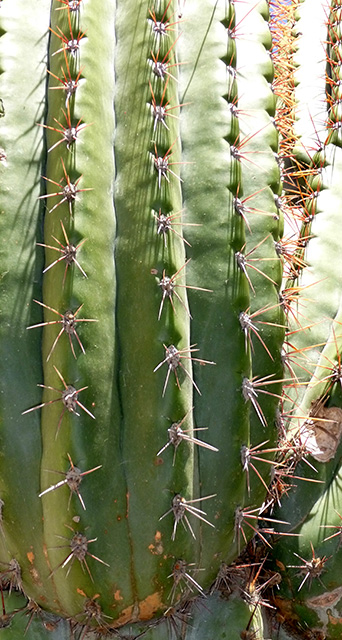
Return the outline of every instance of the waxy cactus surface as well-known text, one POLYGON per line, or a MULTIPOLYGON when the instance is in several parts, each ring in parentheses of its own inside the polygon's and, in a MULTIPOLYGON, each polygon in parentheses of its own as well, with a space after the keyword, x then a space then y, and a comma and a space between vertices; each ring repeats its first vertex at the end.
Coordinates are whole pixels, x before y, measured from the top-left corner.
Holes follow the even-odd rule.
POLYGON ((340 72, 340 3, 311 2, 192 0, 2 0, 0 7, 0 96, 2 101, 0 188, 2 231, 1 270, 0 579, 3 607, 0 624, 4 638, 66 638, 145 637, 149 640, 222 636, 233 639, 337 638, 341 635, 339 545, 342 527, 340 500, 341 354, 341 290, 339 220, 341 199, 340 72))

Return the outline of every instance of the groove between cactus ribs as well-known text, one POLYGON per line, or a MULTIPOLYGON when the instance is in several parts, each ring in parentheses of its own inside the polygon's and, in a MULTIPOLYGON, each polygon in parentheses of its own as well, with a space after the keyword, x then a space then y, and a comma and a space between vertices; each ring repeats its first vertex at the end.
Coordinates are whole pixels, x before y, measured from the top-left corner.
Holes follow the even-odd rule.
MULTIPOLYGON (((128 2, 109 0, 38 0, 27 17, 24 0, 3 0, 0 11, 4 28, 0 39, 4 124, 1 156, 3 212, 15 212, 11 234, 4 236, 4 325, 11 340, 3 353, 4 417, 0 435, 3 469, 0 476, 0 586, 11 591, 22 590, 44 621, 47 611, 73 621, 83 638, 92 630, 100 636, 134 623, 137 635, 159 625, 176 630, 193 615, 194 626, 201 617, 199 604, 207 600, 210 611, 222 600, 240 608, 238 636, 267 637, 261 607, 294 612, 298 603, 306 609, 329 595, 336 576, 331 557, 340 541, 341 517, 338 508, 341 368, 339 242, 340 182, 340 4, 334 2, 325 14, 326 56, 314 80, 325 107, 318 117, 307 105, 296 121, 295 99, 305 102, 305 73, 296 84, 296 66, 313 43, 303 2, 283 5, 265 3, 201 0, 201 13, 196 3, 167 0, 128 2), (15 475, 22 466, 24 491, 15 475), (285 577, 275 597, 271 587, 281 579, 285 577), (28 58, 24 70, 16 61, 28 58), (49 36, 42 36, 50 19, 49 36)), ((327 627, 325 609, 316 626, 327 627)))

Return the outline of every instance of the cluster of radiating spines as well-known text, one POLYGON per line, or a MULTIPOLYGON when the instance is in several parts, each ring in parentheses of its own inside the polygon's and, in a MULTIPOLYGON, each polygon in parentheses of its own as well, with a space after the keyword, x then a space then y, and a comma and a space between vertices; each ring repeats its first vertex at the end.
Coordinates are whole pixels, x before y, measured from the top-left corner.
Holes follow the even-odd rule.
MULTIPOLYGON (((45 214, 49 216, 58 214, 62 205, 67 205, 71 228, 75 221, 74 211, 78 193, 92 190, 91 186, 80 188, 81 175, 73 181, 66 166, 73 163, 62 160, 73 156, 72 152, 82 130, 89 125, 81 120, 75 123, 73 117, 74 102, 82 71, 79 65, 79 54, 80 42, 86 34, 76 28, 82 0, 58 0, 61 6, 56 7, 56 11, 63 11, 67 18, 67 31, 65 32, 58 26, 50 31, 59 39, 59 46, 50 56, 60 55, 61 61, 61 75, 48 71, 52 81, 51 91, 59 90, 64 93, 65 99, 60 115, 53 118, 54 125, 39 125, 55 134, 58 140, 47 149, 48 153, 60 151, 59 163, 61 176, 58 182, 46 176, 42 176, 52 192, 38 197, 48 203, 50 197, 57 201, 45 214)), ((33 301, 52 314, 53 319, 29 326, 28 330, 56 324, 57 334, 50 347, 46 359, 48 363, 58 346, 60 340, 67 339, 69 343, 71 354, 76 359, 80 353, 85 354, 85 349, 77 330, 83 322, 96 322, 96 319, 82 317, 83 303, 76 309, 55 309, 41 301, 33 301)), ((61 410, 56 429, 56 439, 59 433, 64 415, 68 412, 78 416, 81 409, 93 419, 96 418, 80 400, 80 395, 87 387, 76 387, 65 380, 63 374, 53 365, 54 370, 59 381, 58 387, 42 384, 37 386, 53 392, 55 397, 34 407, 27 409, 23 414, 57 403, 61 403, 61 410)), ((77 268, 86 279, 87 275, 79 261, 78 253, 86 239, 74 244, 70 241, 65 222, 59 219, 62 240, 52 235, 51 244, 37 243, 44 248, 56 252, 56 258, 45 267, 44 274, 60 263, 65 265, 61 286, 63 291, 73 268, 77 268)), ((67 484, 70 491, 68 509, 74 493, 85 511, 86 507, 80 491, 80 485, 84 477, 99 469, 101 465, 88 470, 82 470, 75 465, 69 453, 65 455, 69 462, 68 469, 61 471, 52 469, 48 471, 63 478, 41 491, 39 498, 67 484)), ((65 560, 52 570, 52 574, 60 568, 68 567, 67 574, 76 558, 84 569, 92 577, 86 556, 108 565, 89 551, 87 546, 96 539, 88 539, 84 534, 66 525, 73 533, 72 538, 65 538, 64 546, 69 548, 65 560)))
MULTIPOLYGON (((309 419, 307 415, 297 415, 296 388, 300 391, 304 383, 301 378, 301 371, 304 379, 312 378, 314 364, 309 354, 312 349, 324 347, 324 343, 300 348, 296 347, 296 333, 310 329, 310 318, 305 316, 305 304, 301 307, 303 315, 298 315, 297 306, 298 299, 310 298, 310 292, 299 285, 299 278, 306 267, 305 252, 312 235, 312 223, 317 212, 320 192, 323 188, 322 171, 326 164, 326 145, 331 142, 339 144, 340 129, 339 90, 340 83, 339 72, 340 62, 338 53, 340 45, 337 26, 341 16, 340 2, 327 19, 328 44, 326 85, 329 110, 326 122, 312 122, 312 129, 315 133, 311 147, 303 148, 303 160, 294 154, 294 147, 301 145, 294 130, 295 106, 295 85, 294 81, 295 61, 293 54, 295 50, 294 41, 296 37, 294 28, 295 14, 298 3, 284 3, 273 0, 273 25, 277 26, 273 34, 274 48, 272 54, 275 67, 274 91, 279 96, 276 121, 280 136, 279 164, 286 190, 278 199, 278 206, 286 217, 286 235, 276 243, 276 250, 283 263, 283 288, 279 296, 285 313, 287 329, 282 354, 285 376, 289 378, 289 384, 285 385, 278 416, 279 445, 276 451, 276 461, 272 466, 271 482, 263 508, 270 510, 277 504, 280 508, 283 497, 287 495, 295 481, 304 479, 296 474, 296 466, 300 460, 317 472, 308 458, 309 452, 299 430, 309 419), (337 109, 333 110, 333 102, 336 98, 337 109), (287 387, 292 387, 290 399, 287 387)), ((317 557, 311 544, 312 557, 307 560, 295 554, 303 564, 289 565, 289 569, 298 569, 302 577, 298 590, 307 582, 310 586, 312 579, 319 579, 328 557, 317 557)), ((268 462, 263 456, 269 452, 262 445, 243 447, 241 451, 241 461, 246 474, 248 485, 250 469, 260 477, 257 463, 268 462)), ((335 383, 341 384, 341 365, 339 354, 336 362, 327 362, 327 395, 335 383)), ((336 530, 333 536, 341 536, 341 526, 329 525, 336 530)), ((311 482, 321 482, 316 478, 305 479, 311 482)), ((334 337, 337 355, 338 348, 334 337)))
MULTIPOLYGON (((286 193, 282 194, 280 204, 285 215, 287 231, 285 237, 277 243, 276 250, 284 264, 283 288, 280 294, 280 300, 286 315, 287 328, 282 356, 286 375, 290 377, 292 389, 289 404, 286 388, 283 400, 284 406, 293 408, 286 421, 291 420, 294 430, 298 429, 308 416, 290 417, 298 412, 296 401, 299 394, 295 389, 304 385, 302 379, 311 379, 315 367, 312 357, 312 351, 316 348, 320 350, 325 344, 313 344, 303 349, 296 348, 296 333, 310 329, 311 319, 305 315, 305 304, 301 306, 301 315, 298 314, 297 301, 311 298, 309 287, 300 286, 300 277, 307 266, 305 255, 307 246, 312 237, 312 225, 318 210, 320 194, 324 188, 323 181, 323 171, 327 163, 326 158, 327 148, 330 143, 341 145, 341 55, 342 51, 341 6, 339 2, 332 2, 330 9, 326 14, 326 42, 321 45, 326 51, 326 66, 325 77, 321 78, 323 96, 323 87, 325 83, 327 110, 326 118, 318 121, 312 117, 312 144, 302 148, 303 153, 298 155, 293 149, 303 146, 293 126, 288 125, 288 133, 283 130, 280 140, 280 153, 283 181, 286 186, 286 193)), ((283 121, 282 106, 286 101, 292 120, 295 116, 295 88, 294 75, 296 63, 295 52, 295 39, 300 44, 301 34, 290 28, 295 19, 294 12, 298 3, 285 4, 274 0, 275 46, 273 52, 276 71, 275 82, 280 100, 280 106, 277 110, 279 122, 283 121), (293 53, 289 57, 286 52, 291 39, 293 53), (288 73, 288 83, 282 82, 284 73, 288 73), (280 21, 281 11, 286 18, 280 21), (284 48, 279 46, 280 41, 284 42, 284 48)), ((340 381, 340 367, 338 362, 327 363, 327 394, 331 388, 331 376, 340 381)), ((313 296, 315 283, 311 283, 312 292, 313 296)))
POLYGON ((327 142, 333 141, 337 146, 342 146, 342 8, 339 2, 332 2, 330 13, 327 19, 327 61, 326 84, 326 92, 328 107, 328 117, 326 125, 328 131, 327 142))
MULTIPOLYGON (((239 178, 236 186, 230 186, 237 218, 237 237, 244 238, 244 227, 251 233, 249 218, 252 213, 275 217, 275 212, 260 211, 253 206, 253 196, 243 197, 241 186, 241 162, 249 162, 248 152, 246 148, 251 137, 240 134, 240 125, 236 76, 236 57, 235 40, 239 27, 235 24, 234 6, 231 2, 225 25, 228 37, 228 51, 226 60, 229 82, 227 94, 231 118, 231 125, 229 135, 232 162, 235 166, 239 178)), ((174 522, 172 540, 176 537, 178 525, 181 522, 191 535, 195 537, 190 517, 196 517, 208 525, 213 526, 206 518, 207 513, 196 505, 201 501, 214 496, 209 496, 199 499, 188 500, 180 494, 175 494, 170 507, 161 518, 173 516, 174 522)), ((256 293, 249 273, 253 270, 261 274, 275 286, 278 284, 262 271, 264 259, 254 257, 258 249, 269 238, 269 234, 249 251, 245 251, 246 244, 242 238, 240 249, 235 256, 237 266, 247 281, 252 295, 256 293)), ((257 534, 262 541, 266 541, 265 536, 271 532, 270 526, 263 528, 259 524, 259 520, 267 521, 266 517, 259 516, 259 509, 246 509, 237 509, 236 516, 236 536, 238 547, 242 538, 247 544, 247 532, 257 534)), ((242 330, 245 336, 246 351, 253 353, 253 337, 259 340, 272 360, 272 355, 259 332, 260 325, 269 323, 261 317, 269 308, 265 307, 251 314, 249 309, 241 310, 239 318, 242 330)), ((189 564, 183 559, 179 559, 175 562, 171 575, 174 582, 170 595, 172 602, 183 589, 203 595, 203 590, 195 578, 189 564)), ((259 393, 272 394, 270 385, 275 384, 270 375, 261 379, 243 378, 242 389, 245 400, 252 404, 263 426, 266 426, 266 421, 258 400, 259 393)), ((276 453, 277 448, 262 448, 263 443, 257 447, 244 447, 241 453, 242 466, 247 478, 248 493, 250 492, 249 469, 253 469, 267 490, 266 484, 254 463, 254 460, 274 464, 262 456, 276 453)), ((174 449, 174 463, 178 446, 186 439, 212 450, 212 445, 204 444, 181 428, 186 417, 180 422, 172 424, 168 431, 167 443, 159 450, 157 455, 161 455, 167 447, 172 445, 174 449)), ((189 357, 189 353, 184 354, 172 346, 165 346, 165 359, 157 365, 156 370, 164 364, 168 367, 163 392, 165 394, 170 374, 174 371, 178 384, 177 368, 181 363, 182 356, 189 357)), ((164 302, 169 295, 168 287, 175 283, 182 267, 172 276, 166 277, 165 270, 159 284, 162 291, 162 298, 159 310, 159 318, 162 317, 164 302)), ((154 212, 158 233, 164 236, 165 249, 168 245, 166 236, 170 229, 171 221, 161 210, 154 212)), ((158 187, 161 187, 163 176, 156 162, 156 169, 158 173, 158 187)), ((155 115, 154 128, 160 125, 159 119, 155 115)), ((278 260, 277 255, 270 260, 278 260)), ((195 389, 200 392, 194 381, 195 389)), ((269 518, 270 523, 276 522, 269 518)))
MULTIPOLYGON (((181 163, 173 159, 173 153, 179 141, 170 139, 171 119, 179 119, 179 110, 186 104, 176 104, 175 99, 175 81, 177 81, 177 67, 181 63, 177 62, 175 48, 181 33, 177 34, 179 22, 176 12, 170 13, 172 2, 170 0, 162 5, 150 7, 148 19, 153 33, 154 48, 150 52, 149 63, 151 71, 151 80, 149 80, 150 97, 151 101, 149 106, 151 113, 153 135, 154 139, 152 157, 155 172, 160 203, 158 210, 152 212, 156 225, 156 233, 162 237, 164 249, 164 256, 168 256, 168 267, 163 269, 161 274, 156 273, 158 286, 160 290, 161 298, 158 313, 158 320, 162 320, 170 311, 176 314, 178 309, 184 309, 190 319, 191 314, 186 301, 185 289, 206 290, 200 287, 184 284, 187 261, 172 273, 169 236, 171 232, 189 246, 181 231, 181 227, 191 224, 182 221, 183 210, 179 211, 165 210, 165 196, 167 184, 174 180, 182 181, 179 170, 181 163)), ((165 357, 155 368, 155 372, 166 363, 167 369, 162 395, 165 395, 171 373, 174 373, 177 385, 180 390, 179 370, 189 377, 196 391, 200 392, 183 361, 199 361, 202 365, 209 362, 192 356, 196 344, 187 349, 178 349, 174 344, 164 345, 165 357)))
POLYGON ((311 235, 311 225, 316 206, 316 197, 320 189, 319 181, 313 184, 311 176, 319 176, 325 160, 320 154, 321 146, 317 133, 317 144, 312 148, 303 150, 311 160, 310 166, 301 162, 294 156, 293 151, 299 140, 295 129, 296 113, 295 83, 296 61, 296 44, 300 36, 294 28, 297 17, 297 11, 300 4, 299 0, 287 4, 276 0, 271 0, 270 23, 273 44, 272 57, 275 72, 272 87, 274 93, 277 97, 277 105, 275 117, 275 123, 279 133, 279 164, 283 183, 286 187, 286 191, 276 198, 276 206, 283 213, 285 220, 285 236, 276 242, 276 251, 283 264, 285 291, 279 295, 284 311, 288 315, 291 294, 286 290, 297 280, 306 264, 305 259, 305 250, 311 235))
MULTIPOLYGON (((277 524, 289 524, 269 517, 275 504, 280 504, 282 498, 289 489, 293 478, 297 478, 294 468, 300 459, 306 460, 307 452, 300 441, 289 441, 284 439, 278 446, 268 446, 268 440, 257 445, 245 444, 241 447, 241 464, 246 477, 247 493, 251 491, 250 477, 253 472, 266 489, 266 497, 262 507, 237 507, 235 515, 235 536, 239 549, 246 544, 251 533, 267 548, 271 546, 270 541, 276 532, 277 524), (266 482, 262 470, 266 464, 270 467, 270 483, 266 482)), ((253 356, 255 343, 260 343, 272 361, 275 354, 271 352, 260 331, 260 326, 267 323, 266 312, 274 307, 281 306, 285 312, 285 321, 278 325, 272 322, 272 325, 284 328, 288 325, 299 288, 287 286, 279 295, 279 302, 254 311, 249 308, 241 311, 239 317, 240 325, 245 337, 245 349, 253 356)), ((295 234, 274 239, 275 256, 267 260, 281 260, 286 280, 296 272, 296 278, 305 266, 304 254, 306 243, 310 237, 311 227, 304 226, 298 238, 295 234)), ((267 261, 259 256, 265 242, 271 237, 269 233, 247 251, 245 242, 235 256, 237 265, 247 279, 252 303, 255 297, 254 281, 250 274, 256 272, 274 285, 276 292, 279 285, 271 279, 267 272, 267 261)), ((251 403, 262 426, 267 427, 266 419, 259 401, 259 394, 275 395, 272 390, 272 386, 275 382, 271 373, 262 378, 252 377, 243 379, 242 389, 245 400, 251 403)), ((282 120, 284 109, 288 115, 288 122, 280 133, 284 143, 280 150, 279 165, 282 179, 288 182, 288 176, 285 172, 285 161, 295 141, 288 136, 293 128, 291 107, 293 112, 293 96, 287 93, 277 115, 282 120)), ((298 354, 290 343, 291 335, 288 331, 284 347, 284 387, 291 386, 298 381, 294 379, 295 375, 291 366, 291 358, 299 358, 300 364, 305 369, 308 365, 303 354, 298 354)), ((249 207, 252 195, 244 200, 238 192, 235 196, 235 210, 244 220, 247 237, 252 233, 251 213, 268 214, 249 207)), ((281 215, 300 209, 292 194, 291 200, 274 192, 275 207, 281 215)), ((291 86, 288 82, 293 70, 278 60, 278 70, 287 75, 281 81, 276 73, 274 83, 275 93, 278 80, 291 86)), ((233 145, 233 160, 248 162, 248 157, 243 149, 242 154, 236 153, 233 145)), ((308 181, 308 188, 312 194, 306 210, 315 208, 315 195, 308 181)), ((233 98, 234 107, 230 112, 237 118, 239 114, 237 93, 233 98)), ((275 46, 276 55, 280 55, 280 49, 287 50, 279 41, 275 46)), ((219 573, 214 589, 226 579, 219 573)), ((283 424, 285 417, 281 410, 282 404, 280 404, 279 421, 283 424)), ((317 175, 321 170, 321 160, 317 160, 317 175)), ((239 71, 233 71, 229 74, 234 80, 239 71)), ((231 38, 234 32, 231 20, 229 34, 231 38)), ((284 432, 279 426, 279 435, 284 436, 284 432)), ((307 224, 312 220, 309 213, 307 224)), ((247 146, 250 137, 245 140, 247 146)))
MULTIPOLYGON (((302 149, 301 160, 295 152, 301 145, 295 126, 296 112, 295 81, 297 40, 301 37, 295 31, 296 12, 300 2, 285 4, 276 0, 272 0, 271 18, 270 23, 273 42, 272 56, 275 72, 273 90, 277 97, 277 105, 275 121, 279 134, 279 163, 282 181, 285 187, 283 193, 276 198, 277 207, 282 211, 285 221, 285 235, 275 242, 275 250, 283 265, 283 280, 279 300, 285 315, 286 332, 281 356, 284 369, 285 383, 281 407, 284 421, 287 424, 296 406, 296 387, 303 384, 301 375, 310 375, 310 362, 305 350, 298 349, 295 345, 295 334, 310 327, 310 319, 298 314, 297 304, 299 297, 310 297, 310 292, 306 293, 300 285, 299 280, 307 265, 305 257, 307 246, 312 236, 312 223, 317 211, 317 201, 322 185, 321 173, 325 163, 324 145, 317 130, 311 147, 302 149), (292 412, 286 417, 289 394, 292 412)), ((312 130, 315 131, 315 124, 312 120, 312 130)))
MULTIPOLYGON (((176 11, 171 13, 172 0, 163 4, 159 3, 149 9, 148 21, 153 33, 153 45, 148 61, 152 75, 149 81, 151 122, 154 141, 151 154, 156 176, 157 189, 160 206, 152 212, 156 225, 156 232, 162 239, 164 250, 164 256, 168 258, 168 266, 159 273, 154 270, 161 296, 157 319, 163 322, 163 317, 168 315, 170 311, 176 314, 178 309, 183 308, 190 319, 191 314, 186 301, 185 289, 205 290, 199 287, 184 284, 187 261, 173 272, 169 237, 171 232, 188 246, 189 244, 180 229, 190 223, 182 222, 183 210, 179 211, 165 210, 167 186, 173 179, 181 182, 179 167, 182 163, 173 159, 174 150, 178 145, 178 140, 170 137, 172 129, 171 119, 179 119, 179 110, 185 104, 178 104, 175 100, 178 62, 176 58, 175 46, 182 33, 177 34, 180 22, 176 11)), ((192 357, 195 345, 187 349, 179 349, 174 345, 164 345, 165 357, 155 368, 156 372, 163 364, 168 365, 162 395, 165 395, 171 373, 174 373, 177 385, 180 390, 180 382, 178 373, 181 369, 184 374, 189 377, 195 389, 200 393, 199 389, 187 369, 183 364, 184 360, 198 361, 205 365, 206 361, 192 357)))
POLYGON ((294 129, 295 118, 294 99, 294 87, 295 83, 294 76, 296 67, 294 58, 296 35, 294 31, 294 27, 296 20, 296 13, 300 4, 300 0, 295 0, 287 5, 282 3, 278 0, 270 0, 270 19, 269 23, 272 36, 272 57, 275 73, 272 85, 272 89, 278 100, 277 108, 275 118, 275 123, 280 135, 280 156, 282 161, 291 153, 296 142, 296 137, 294 129))
POLYGON ((278 193, 274 194, 275 206, 266 211, 254 203, 262 189, 244 196, 243 189, 243 177, 244 167, 257 167, 258 161, 255 160, 255 150, 250 147, 254 137, 259 135, 265 127, 272 126, 272 121, 250 132, 250 122, 257 116, 251 110, 247 111, 240 107, 239 92, 239 75, 236 44, 239 38, 244 38, 244 17, 237 19, 233 0, 228 5, 227 17, 223 25, 227 28, 228 42, 226 58, 228 84, 226 97, 230 113, 230 127, 226 137, 230 146, 232 173, 234 177, 229 186, 236 218, 234 239, 235 247, 239 242, 240 248, 234 253, 237 270, 246 281, 248 285, 250 304, 239 311, 239 323, 244 336, 246 353, 250 356, 250 372, 242 379, 242 393, 245 401, 251 404, 262 426, 266 427, 266 420, 259 401, 260 394, 272 395, 272 385, 280 383, 272 375, 264 377, 253 376, 253 357, 256 343, 262 346, 272 362, 274 355, 263 336, 263 328, 275 326, 281 328, 283 324, 271 322, 268 314, 278 306, 276 302, 257 309, 257 294, 255 281, 265 278, 265 282, 271 283, 277 291, 279 285, 269 274, 272 268, 279 260, 277 253, 264 255, 264 247, 274 239, 271 232, 252 243, 253 237, 254 219, 263 217, 266 223, 271 220, 278 221, 280 216, 277 206, 278 193), (247 120, 249 132, 244 134, 247 120))
MULTIPOLYGON (((176 57, 176 44, 181 35, 179 28, 180 21, 177 11, 172 12, 172 0, 153 4, 149 10, 148 21, 153 33, 153 48, 150 52, 149 63, 152 77, 149 81, 151 125, 153 142, 153 149, 151 153, 156 182, 159 205, 152 212, 155 222, 157 235, 161 238, 163 253, 167 266, 159 273, 153 269, 160 292, 160 303, 158 311, 158 321, 163 322, 171 313, 176 314, 183 310, 191 321, 191 314, 185 295, 187 289, 209 290, 185 284, 185 272, 189 259, 177 268, 173 268, 171 234, 186 246, 190 246, 187 240, 183 237, 182 228, 190 224, 182 219, 184 210, 175 211, 169 208, 170 199, 166 197, 168 184, 177 180, 182 182, 179 168, 182 163, 174 160, 173 154, 178 144, 178 139, 172 139, 172 132, 175 128, 171 123, 171 119, 179 119, 179 110, 186 104, 177 104, 176 99, 177 68, 179 64, 176 57)), ((165 366, 167 370, 162 392, 164 398, 171 376, 173 376, 180 391, 182 378, 187 376, 197 393, 201 393, 187 366, 188 361, 204 364, 215 364, 195 357, 198 351, 195 344, 185 348, 179 348, 173 344, 163 344, 165 358, 155 367, 154 372, 165 366)), ((206 513, 200 507, 200 502, 215 496, 208 496, 189 499, 177 492, 171 502, 170 508, 160 519, 170 515, 175 519, 171 539, 175 540, 178 524, 182 525, 194 539, 195 535, 190 518, 196 518, 210 526, 214 526, 206 518, 206 513)), ((167 429, 166 442, 156 455, 160 456, 170 447, 174 449, 173 464, 175 464, 177 450, 186 442, 217 453, 218 449, 197 437, 204 427, 186 429, 186 422, 192 409, 179 421, 174 423, 167 429)), ((193 569, 194 565, 181 558, 174 563, 169 578, 174 580, 169 596, 171 604, 194 592, 204 595, 203 590, 194 577, 198 569, 193 569)))
POLYGON ((303 148, 303 155, 307 158, 301 160, 293 154, 294 147, 302 144, 293 126, 296 115, 295 78, 296 62, 296 40, 300 43, 301 33, 293 29, 296 19, 296 11, 301 2, 285 4, 274 0, 271 24, 274 46, 272 54, 275 67, 274 89, 279 98, 276 117, 277 125, 281 132, 280 141, 280 157, 283 179, 287 190, 278 201, 286 217, 288 231, 286 236, 276 248, 285 264, 284 279, 291 288, 291 280, 296 281, 305 267, 305 249, 311 238, 312 222, 317 211, 317 200, 323 187, 321 175, 326 163, 325 150, 326 144, 332 141, 338 145, 341 138, 341 64, 341 7, 338 2, 332 3, 332 7, 326 21, 327 31, 327 41, 321 45, 326 49, 327 60, 325 82, 328 111, 326 121, 315 122, 312 115, 312 129, 313 133, 312 146, 303 148), (285 103, 289 119, 281 131, 280 125, 284 126, 284 118, 283 107, 285 103))

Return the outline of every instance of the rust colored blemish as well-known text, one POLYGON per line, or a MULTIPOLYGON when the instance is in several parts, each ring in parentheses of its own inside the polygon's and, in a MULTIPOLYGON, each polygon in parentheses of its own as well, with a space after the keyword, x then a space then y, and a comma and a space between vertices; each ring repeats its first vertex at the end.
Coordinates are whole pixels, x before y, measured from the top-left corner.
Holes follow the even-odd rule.
POLYGON ((157 530, 154 537, 154 543, 151 543, 148 547, 149 551, 154 555, 159 555, 163 554, 164 549, 163 548, 162 541, 161 543, 162 536, 161 532, 157 530))
POLYGON ((284 572, 286 569, 285 565, 279 560, 277 558, 276 563, 277 567, 282 571, 284 572))
POLYGON ((34 583, 37 585, 41 586, 42 584, 39 574, 37 570, 34 566, 35 556, 33 552, 34 551, 28 551, 26 555, 31 565, 30 570, 30 574, 34 583))
POLYGON ((126 494, 126 518, 128 518, 129 514, 129 501, 130 495, 128 491, 126 494))
POLYGON ((293 604, 291 600, 287 600, 279 597, 274 597, 274 603, 278 611, 278 615, 280 615, 287 622, 294 623, 299 621, 299 617, 293 609, 293 604))
POLYGON ((49 558, 46 544, 44 542, 43 546, 43 550, 44 556, 46 560, 49 570, 52 571, 52 569, 49 558))
POLYGON ((156 458, 155 457, 154 464, 156 466, 160 466, 164 464, 164 460, 160 457, 156 458))
POLYGON ((342 430, 342 410, 337 407, 325 407, 321 397, 313 402, 311 408, 309 416, 300 429, 300 436, 305 445, 306 450, 312 455, 315 460, 322 462, 326 462, 334 458, 336 452, 341 438, 342 430))
POLYGON ((123 600, 123 597, 122 597, 119 589, 117 589, 114 593, 114 599, 115 601, 119 601, 123 600))
POLYGON ((51 632, 56 630, 57 628, 57 623, 49 622, 44 621, 46 622, 43 623, 46 630, 51 632))
POLYGON ((339 587, 330 592, 327 592, 319 596, 307 599, 307 603, 310 607, 317 608, 333 607, 339 602, 342 596, 342 587, 339 587))
POLYGON ((118 515, 117 517, 117 521, 119 521, 120 523, 121 519, 121 515, 118 515))
POLYGON ((115 623, 114 627, 118 627, 130 622, 134 621, 132 617, 133 610, 133 606, 131 606, 122 611, 122 612, 120 616, 115 622, 115 623))
POLYGON ((34 583, 40 586, 42 585, 42 581, 40 579, 39 574, 36 568, 32 566, 30 569, 30 574, 34 583))
POLYGON ((82 589, 78 588, 76 590, 78 594, 86 598, 87 597, 85 593, 82 589))
MULTIPOLYGON (((122 611, 120 617, 114 621, 110 626, 111 629, 115 629, 128 623, 132 623, 137 621, 148 620, 154 617, 155 613, 161 609, 165 609, 165 605, 162 601, 160 592, 156 592, 149 596, 144 600, 128 607, 122 611)), ((114 596, 116 600, 120 591, 116 591, 114 596)))
POLYGON ((140 613, 139 618, 142 620, 148 620, 154 616, 157 611, 163 607, 163 603, 161 597, 161 592, 155 592, 146 598, 146 599, 139 603, 139 609, 140 613))
POLYGON ((331 611, 328 610, 327 612, 329 620, 329 623, 333 625, 337 625, 342 624, 342 618, 338 618, 333 616, 331 612, 331 611))

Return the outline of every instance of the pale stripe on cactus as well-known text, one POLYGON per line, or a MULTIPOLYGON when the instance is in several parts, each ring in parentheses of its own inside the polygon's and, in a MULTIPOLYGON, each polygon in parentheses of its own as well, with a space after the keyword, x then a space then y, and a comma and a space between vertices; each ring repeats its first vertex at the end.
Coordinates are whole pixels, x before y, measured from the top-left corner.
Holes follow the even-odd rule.
POLYGON ((5 593, 1 624, 10 639, 26 629, 15 608, 26 611, 27 634, 65 638, 75 631, 82 638, 146 635, 147 640, 217 636, 258 640, 276 637, 282 619, 284 637, 304 637, 310 625, 316 637, 339 638, 339 554, 342 515, 339 500, 341 373, 340 254, 341 152, 340 73, 340 4, 334 0, 329 9, 321 2, 288 3, 245 0, 33 0, 3 0, 0 7, 1 175, 2 248, 1 307, 0 584, 5 593))

